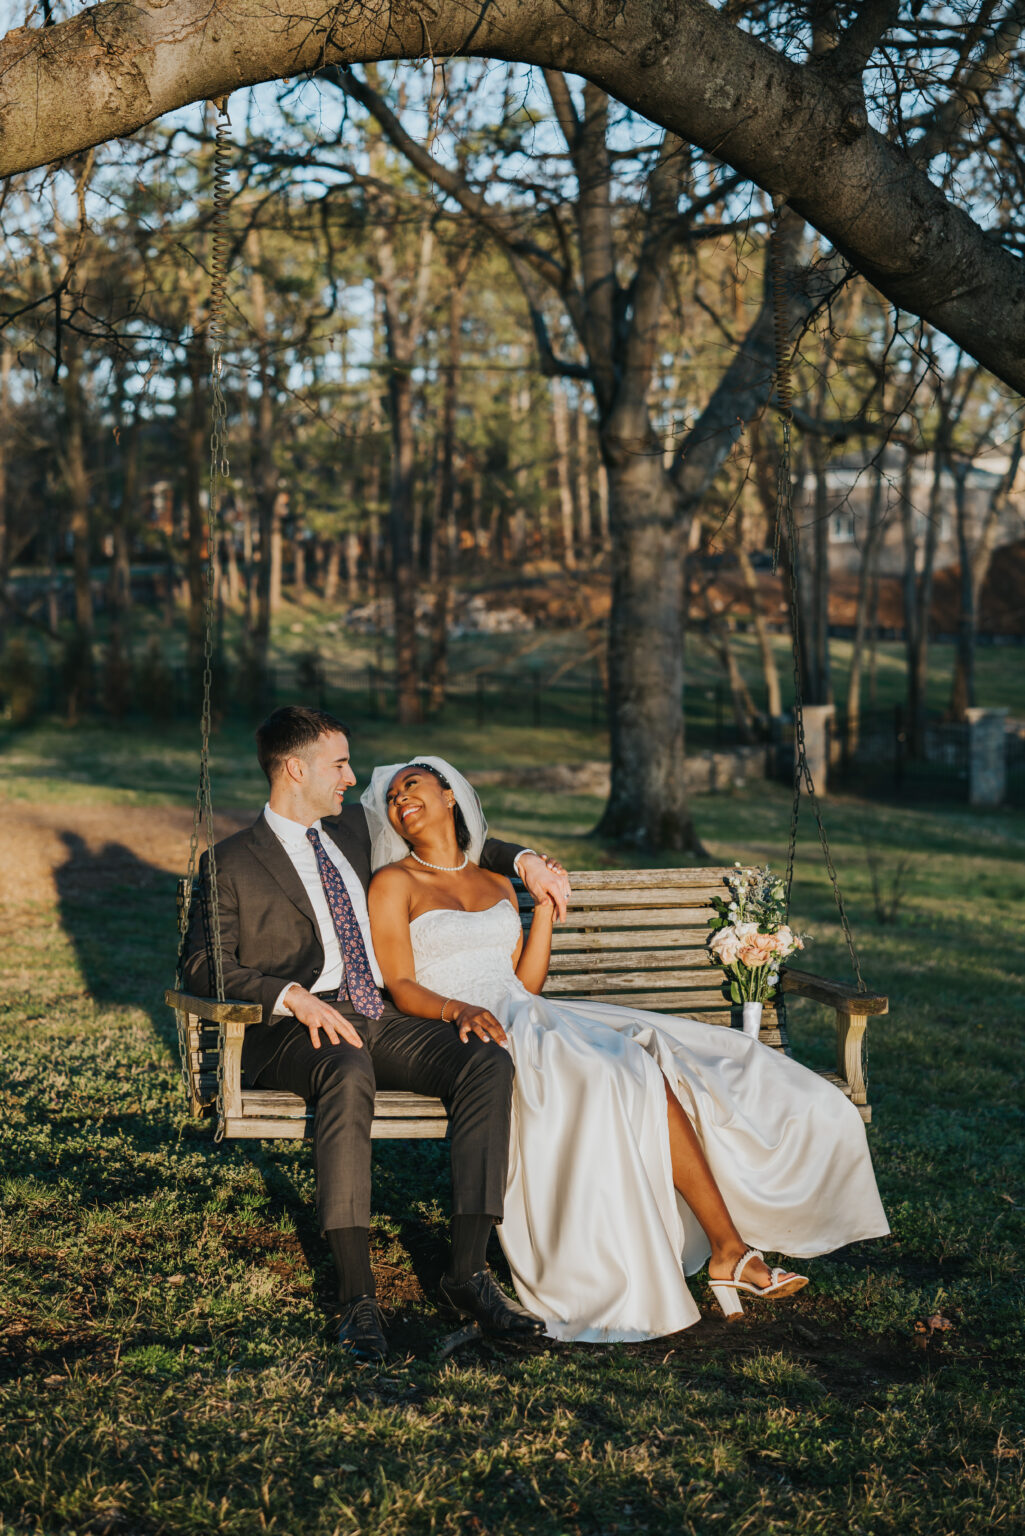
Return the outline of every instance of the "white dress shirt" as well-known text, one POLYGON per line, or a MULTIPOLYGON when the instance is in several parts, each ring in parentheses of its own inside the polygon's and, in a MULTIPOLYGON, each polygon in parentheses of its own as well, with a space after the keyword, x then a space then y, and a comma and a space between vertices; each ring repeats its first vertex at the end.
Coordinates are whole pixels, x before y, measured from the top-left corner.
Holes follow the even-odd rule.
MULTIPOLYGON (((344 960, 318 867, 316 854, 306 835, 307 827, 273 811, 268 803, 264 810, 265 819, 295 868, 312 906, 324 955, 324 964, 316 986, 317 992, 344 991, 344 960)), ((330 836, 323 835, 320 819, 312 825, 321 836, 322 847, 341 875, 360 929, 374 981, 380 989, 383 980, 373 946, 366 896, 362 885, 353 867, 330 836)), ((285 987, 278 998, 274 1010, 274 1015, 283 1015, 291 1012, 284 1000, 289 987, 285 987)))

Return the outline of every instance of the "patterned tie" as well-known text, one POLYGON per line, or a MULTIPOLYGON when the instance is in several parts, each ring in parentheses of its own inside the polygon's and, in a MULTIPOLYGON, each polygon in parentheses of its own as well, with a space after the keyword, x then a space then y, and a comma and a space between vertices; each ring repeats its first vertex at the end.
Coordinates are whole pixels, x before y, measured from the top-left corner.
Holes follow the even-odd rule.
POLYGON ((373 977, 362 935, 350 898, 340 873, 325 851, 319 833, 312 827, 307 829, 306 836, 314 850, 322 883, 344 960, 346 985, 352 1005, 359 1014, 370 1019, 380 1019, 384 1010, 384 1003, 373 977))

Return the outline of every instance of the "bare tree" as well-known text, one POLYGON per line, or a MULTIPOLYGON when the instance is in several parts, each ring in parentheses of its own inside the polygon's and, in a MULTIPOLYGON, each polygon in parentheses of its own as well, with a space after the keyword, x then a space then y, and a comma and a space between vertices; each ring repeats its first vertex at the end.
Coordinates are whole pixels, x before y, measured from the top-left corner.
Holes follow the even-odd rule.
MULTIPOLYGON (((777 7, 752 22, 746 7, 651 7, 637 0, 610 11, 589 1, 536 0, 502 9, 483 7, 469 20, 463 7, 444 3, 432 14, 429 46, 435 59, 462 53, 509 58, 582 75, 678 137, 718 156, 744 177, 782 196, 894 302, 926 319, 1013 387, 1025 387, 1025 294, 1008 180, 998 190, 996 227, 984 228, 957 198, 954 176, 942 187, 928 174, 941 155, 960 166, 976 152, 968 130, 983 117, 1012 150, 1004 159, 1014 177, 1013 131, 1000 116, 1001 93, 1020 53, 1022 18, 1018 0, 985 11, 951 70, 943 67, 949 43, 939 10, 902 0, 857 8, 844 29, 837 19, 810 66, 788 56, 789 39, 805 15, 777 7), (899 72, 885 66, 872 76, 871 105, 883 121, 883 132, 870 126, 864 73, 890 47, 902 61, 899 72)), ((425 47, 422 16, 372 1, 343 15, 308 0, 218 12, 213 27, 206 1, 182 0, 171 9, 128 12, 115 0, 103 2, 54 26, 18 27, 0 43, 0 176, 51 162, 134 130, 189 101, 213 98, 250 83, 387 57, 421 58, 425 47)))

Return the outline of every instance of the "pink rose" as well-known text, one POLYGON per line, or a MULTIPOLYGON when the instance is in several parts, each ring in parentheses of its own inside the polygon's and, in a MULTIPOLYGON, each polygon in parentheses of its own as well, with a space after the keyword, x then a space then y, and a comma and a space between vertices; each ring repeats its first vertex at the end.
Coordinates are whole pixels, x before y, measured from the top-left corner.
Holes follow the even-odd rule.
POLYGON ((740 941, 734 928, 727 927, 717 931, 711 940, 709 946, 722 965, 727 966, 734 964, 738 958, 740 947, 740 941))
POLYGON ((743 964, 753 969, 766 965, 776 955, 776 936, 772 934, 764 934, 756 932, 746 937, 741 946, 739 957, 743 964))

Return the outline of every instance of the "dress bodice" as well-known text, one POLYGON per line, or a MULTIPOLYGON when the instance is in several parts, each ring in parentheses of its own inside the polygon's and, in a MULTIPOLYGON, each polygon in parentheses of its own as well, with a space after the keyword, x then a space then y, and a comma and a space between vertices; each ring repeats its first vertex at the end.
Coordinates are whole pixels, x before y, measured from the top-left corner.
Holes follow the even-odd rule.
POLYGON ((519 915, 507 898, 482 911, 434 909, 414 918, 409 925, 417 982, 441 994, 494 1010, 508 997, 528 995, 514 973, 512 955, 521 932, 519 915))

